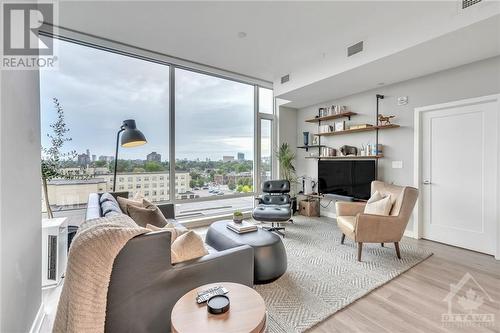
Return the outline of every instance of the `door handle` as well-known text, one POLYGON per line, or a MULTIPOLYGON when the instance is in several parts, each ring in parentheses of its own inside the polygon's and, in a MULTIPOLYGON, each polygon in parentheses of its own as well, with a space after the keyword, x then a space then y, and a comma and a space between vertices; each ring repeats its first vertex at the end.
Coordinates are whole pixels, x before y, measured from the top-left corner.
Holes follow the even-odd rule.
POLYGON ((423 183, 425 185, 431 185, 432 184, 430 180, 424 180, 423 183))

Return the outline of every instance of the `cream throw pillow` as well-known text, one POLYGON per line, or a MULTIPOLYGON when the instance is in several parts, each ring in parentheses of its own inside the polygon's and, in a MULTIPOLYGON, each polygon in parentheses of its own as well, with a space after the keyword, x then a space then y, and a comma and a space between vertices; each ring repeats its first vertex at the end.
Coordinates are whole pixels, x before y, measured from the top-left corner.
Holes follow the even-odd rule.
POLYGON ((162 231, 166 230, 171 232, 171 243, 173 243, 177 237, 187 232, 185 229, 178 228, 173 225, 172 223, 168 223, 166 226, 162 227, 161 228, 154 225, 148 224, 147 223, 146 228, 152 231, 162 231))
POLYGON ((383 196, 377 190, 370 198, 367 203, 365 207, 364 213, 368 214, 388 216, 391 210, 393 203, 391 200, 391 195, 383 196))
POLYGON ((171 247, 171 263, 174 264, 190 260, 201 257, 208 254, 208 252, 202 239, 196 232, 191 230, 176 238, 171 247))

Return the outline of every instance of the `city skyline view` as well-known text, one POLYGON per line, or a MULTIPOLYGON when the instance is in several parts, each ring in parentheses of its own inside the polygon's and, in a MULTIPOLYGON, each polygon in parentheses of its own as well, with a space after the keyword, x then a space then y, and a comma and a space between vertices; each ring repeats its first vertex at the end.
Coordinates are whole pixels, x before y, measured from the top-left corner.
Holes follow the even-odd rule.
MULTIPOLYGON (((49 143, 47 136, 56 114, 52 98, 57 98, 64 110, 66 124, 70 131, 66 135, 73 139, 65 144, 62 151, 75 151, 79 155, 89 150, 93 156, 115 156, 116 133, 125 119, 136 119, 137 127, 146 135, 147 144, 133 148, 120 148, 118 159, 146 159, 146 155, 154 151, 161 154, 161 161, 169 161, 169 66, 124 56, 54 39, 60 53, 59 70, 42 70, 40 74, 41 90, 41 122, 42 146, 47 147, 49 143)), ((176 125, 176 159, 221 161, 224 156, 234 156, 236 161, 238 153, 243 153, 246 159, 253 159, 253 86, 185 70, 176 69, 176 125)), ((261 112, 272 113, 272 90, 261 88, 260 104, 261 112)), ((263 151, 263 157, 271 153, 263 151)))

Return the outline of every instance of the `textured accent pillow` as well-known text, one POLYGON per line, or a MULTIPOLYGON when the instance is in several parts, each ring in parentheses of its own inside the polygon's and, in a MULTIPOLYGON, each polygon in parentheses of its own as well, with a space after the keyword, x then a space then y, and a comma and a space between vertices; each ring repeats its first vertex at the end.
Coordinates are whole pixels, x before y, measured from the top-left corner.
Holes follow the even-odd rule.
POLYGON ((159 227, 164 227, 168 223, 161 212, 158 207, 154 206, 154 205, 146 207, 132 205, 128 204, 127 207, 127 212, 130 217, 141 227, 145 227, 149 224, 159 227))
POLYGON ((117 202, 115 200, 114 202, 109 200, 106 200, 108 201, 104 201, 101 205, 102 213, 103 216, 107 216, 107 214, 111 212, 122 213, 122 212, 119 207, 117 202))
POLYGON ((377 190, 370 198, 365 206, 364 213, 368 214, 388 216, 391 210, 392 206, 391 195, 382 196, 377 190))
POLYGON ((118 203, 114 196, 111 193, 107 192, 106 192, 101 195, 99 202, 102 204, 107 201, 111 201, 117 204, 118 206, 118 203))
POLYGON ((146 228, 152 231, 166 231, 164 230, 170 231, 172 235, 171 238, 171 243, 173 243, 176 238, 183 234, 187 232, 187 230, 183 228, 179 228, 174 225, 175 224, 169 223, 168 224, 161 228, 154 225, 148 224, 147 223, 146 228))
POLYGON ((143 207, 143 199, 137 200, 130 199, 121 197, 117 197, 117 200, 121 210, 125 213, 128 214, 128 206, 143 207))
POLYGON ((191 230, 176 238, 176 240, 172 243, 171 248, 171 263, 174 264, 198 258, 208 254, 208 252, 202 239, 196 232, 191 230))

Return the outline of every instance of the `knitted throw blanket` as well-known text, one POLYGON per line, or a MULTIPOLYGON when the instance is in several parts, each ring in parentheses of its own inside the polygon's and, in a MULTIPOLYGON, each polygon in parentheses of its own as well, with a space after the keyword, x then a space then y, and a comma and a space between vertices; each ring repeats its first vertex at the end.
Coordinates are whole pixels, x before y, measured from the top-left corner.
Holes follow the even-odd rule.
POLYGON ((149 231, 148 229, 138 227, 131 218, 126 215, 119 215, 114 217, 93 219, 83 223, 73 241, 69 253, 64 283, 58 306, 53 331, 55 333, 88 332, 104 332, 108 289, 114 260, 120 251, 131 238, 149 231))

